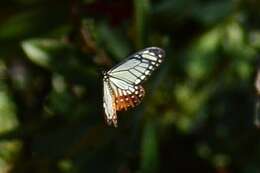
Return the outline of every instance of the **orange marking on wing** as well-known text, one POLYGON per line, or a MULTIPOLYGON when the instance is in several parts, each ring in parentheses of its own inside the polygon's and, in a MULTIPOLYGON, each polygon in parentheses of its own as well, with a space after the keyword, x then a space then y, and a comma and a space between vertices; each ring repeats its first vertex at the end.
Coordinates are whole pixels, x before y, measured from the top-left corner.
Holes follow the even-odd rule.
POLYGON ((134 103, 130 96, 128 97, 129 101, 129 104, 133 107, 135 107, 134 103))
POLYGON ((131 107, 135 107, 136 106, 140 103, 143 98, 145 93, 143 88, 142 86, 138 86, 138 88, 136 88, 135 92, 131 93, 133 94, 119 96, 115 97, 116 109, 117 111, 126 110, 131 107))

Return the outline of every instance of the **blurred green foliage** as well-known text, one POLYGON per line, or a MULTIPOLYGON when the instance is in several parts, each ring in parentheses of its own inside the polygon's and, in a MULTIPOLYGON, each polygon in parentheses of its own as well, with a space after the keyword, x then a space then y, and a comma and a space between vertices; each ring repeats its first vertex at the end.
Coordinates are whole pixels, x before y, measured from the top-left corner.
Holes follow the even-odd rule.
POLYGON ((125 0, 113 1, 109 0, 2 0, 0 8, 0 154, 0 173, 26 173, 30 172, 45 173, 115 172, 122 173, 136 172, 140 173, 173 172, 260 173, 260 141, 259 130, 254 124, 254 120, 259 123, 259 99, 255 91, 255 77, 260 46, 260 2, 255 0, 138 0, 129 1, 125 0), (147 94, 141 105, 135 109, 119 113, 119 128, 108 127, 105 123, 102 102, 102 71, 110 68, 132 53, 148 46, 158 46, 166 51, 165 61, 145 84, 147 94))

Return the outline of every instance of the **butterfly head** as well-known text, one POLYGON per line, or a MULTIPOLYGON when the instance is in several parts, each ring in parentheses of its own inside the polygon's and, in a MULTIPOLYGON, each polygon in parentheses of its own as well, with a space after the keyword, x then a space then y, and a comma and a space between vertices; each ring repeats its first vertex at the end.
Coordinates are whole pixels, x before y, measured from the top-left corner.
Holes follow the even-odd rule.
POLYGON ((108 80, 108 76, 107 71, 103 70, 105 71, 102 71, 103 76, 103 80, 106 81, 108 80))

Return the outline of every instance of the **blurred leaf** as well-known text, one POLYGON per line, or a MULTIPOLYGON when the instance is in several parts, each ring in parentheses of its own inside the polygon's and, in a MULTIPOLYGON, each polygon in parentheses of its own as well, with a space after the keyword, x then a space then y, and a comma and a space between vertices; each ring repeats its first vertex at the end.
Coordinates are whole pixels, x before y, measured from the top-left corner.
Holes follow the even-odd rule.
POLYGON ((197 152, 200 157, 205 159, 209 159, 212 153, 211 148, 209 148, 208 144, 204 143, 201 143, 197 145, 197 152))
POLYGON ((46 1, 44 0, 14 0, 18 3, 25 4, 35 4, 40 3, 46 1))
POLYGON ((204 24, 209 25, 211 25, 223 19, 229 15, 230 15, 234 7, 232 1, 228 0, 221 0, 219 1, 211 1, 204 3, 196 3, 192 11, 192 16, 195 16, 195 18, 204 24))
POLYGON ((141 163, 141 172, 144 173, 149 173, 158 172, 159 168, 159 164, 158 141, 155 124, 151 121, 147 121, 144 129, 142 141, 141 152, 142 150, 141 163))
POLYGON ((146 44, 147 46, 148 31, 148 27, 150 15, 150 4, 149 0, 136 0, 134 1, 135 19, 135 31, 136 33, 135 44, 137 48, 143 48, 146 44))
MULTIPOLYGON (((50 42, 51 43, 53 44, 53 40, 27 40, 22 42, 22 47, 28 58, 30 58, 31 61, 41 66, 48 67, 50 62, 49 62, 50 57, 44 48, 48 47, 50 42)), ((52 48, 52 46, 49 47, 52 48)))
POLYGON ((17 140, 13 141, 1 141, 0 144, 0 149, 1 147, 0 154, 0 172, 2 173, 9 172, 11 168, 13 165, 13 159, 19 156, 20 151, 22 147, 22 143, 20 141, 16 141, 17 140))
POLYGON ((110 53, 119 60, 120 60, 126 57, 130 51, 129 49, 129 45, 126 40, 128 39, 123 35, 123 33, 122 32, 114 30, 108 26, 109 25, 105 23, 101 23, 98 25, 98 29, 99 37, 98 36, 99 41, 104 42, 105 46, 110 53))
POLYGON ((219 168, 224 167, 225 167, 229 164, 230 160, 230 159, 227 155, 223 154, 220 154, 216 155, 213 159, 214 165, 217 167, 221 167, 219 168))
POLYGON ((254 69, 252 67, 249 62, 243 61, 239 61, 241 62, 237 62, 236 66, 236 70, 238 74, 242 81, 243 80, 250 80, 250 78, 252 74, 254 69))
POLYGON ((22 47, 28 58, 33 62, 38 65, 45 67, 49 67, 51 66, 51 62, 54 61, 55 55, 62 49, 64 49, 65 45, 65 44, 60 41, 53 39, 49 39, 45 38, 47 39, 32 39, 26 40, 22 42, 22 47))
POLYGON ((200 80, 204 78, 204 79, 210 76, 210 75, 214 70, 214 65, 216 65, 217 59, 218 58, 216 54, 215 53, 219 47, 222 36, 222 31, 221 29, 217 27, 206 33, 200 37, 197 41, 192 44, 192 46, 189 51, 187 57, 188 55, 189 60, 187 64, 187 72, 190 78, 194 80, 200 80))
POLYGON ((213 82, 206 84, 202 87, 196 90, 189 82, 185 84, 181 85, 180 84, 176 86, 174 91, 176 99, 177 104, 179 105, 179 109, 181 109, 182 115, 178 118, 177 125, 180 129, 181 130, 186 133, 190 132, 192 128, 196 127, 199 124, 209 116, 207 113, 207 106, 206 108, 207 103, 211 96, 216 90, 216 84, 214 80, 213 82))
POLYGON ((226 29, 225 45, 228 49, 237 50, 237 49, 239 50, 243 45, 245 40, 244 35, 244 33, 241 27, 237 22, 233 21, 227 25, 225 29, 226 29))
POLYGON ((16 116, 16 110, 15 105, 7 92, 5 87, 4 87, 2 83, 0 83, 0 113, 1 111, 0 118, 0 133, 5 133, 3 132, 9 131, 15 128, 19 125, 19 123, 16 116))
POLYGON ((78 171, 74 170, 73 169, 73 164, 71 160, 61 160, 58 164, 59 169, 60 167, 61 172, 66 173, 71 173, 75 172, 75 173, 78 171))
POLYGON ((245 34, 245 32, 241 25, 236 21, 234 20, 229 21, 224 28, 225 30, 224 35, 223 46, 226 52, 233 56, 236 61, 243 59, 245 59, 249 60, 253 58, 255 54, 255 50, 248 44, 247 38, 245 34))
MULTIPOLYGON (((64 13, 65 9, 63 8, 55 8, 55 4, 54 3, 51 7, 47 7, 48 9, 48 13, 46 13, 46 8, 29 9, 26 11, 18 13, 12 16, 7 20, 0 25, 0 41, 6 41, 15 40, 35 35, 44 32, 49 31, 63 22, 64 22, 64 13)), ((61 6, 59 7, 63 7, 65 6, 61 6)))
POLYGON ((48 107, 48 109, 51 109, 52 113, 67 115, 67 113, 71 112, 71 107, 73 104, 74 103, 72 99, 71 98, 72 96, 66 91, 59 93, 54 91, 49 95, 49 99, 48 99, 50 103, 49 103, 51 107, 48 107))
POLYGON ((260 128, 260 102, 259 97, 256 101, 255 108, 255 114, 254 123, 257 128, 260 128))
POLYGON ((187 16, 189 13, 191 8, 196 5, 196 0, 163 0, 159 2, 158 3, 154 8, 153 6, 153 15, 158 16, 159 16, 159 19, 163 19, 163 22, 166 22, 172 19, 178 19, 176 18, 183 19, 183 17, 187 17, 187 16))
POLYGON ((22 13, 14 16, 1 25, 0 30, 0 39, 10 39, 18 37, 29 34, 35 26, 36 24, 31 21, 37 21, 34 19, 39 18, 37 17, 41 14, 37 11, 31 11, 29 12, 22 13))
POLYGON ((260 47, 260 31, 256 30, 254 31, 252 31, 249 36, 250 36, 250 40, 249 40, 251 45, 256 48, 259 49, 260 47))
POLYGON ((95 67, 90 66, 91 59, 87 55, 76 52, 73 47, 66 43, 55 39, 47 39, 49 38, 41 39, 36 39, 32 39, 26 40, 22 42, 22 46, 23 50, 29 59, 36 64, 59 74, 63 75, 66 80, 75 81, 73 82, 81 83, 90 82, 85 80, 86 77, 90 75, 96 75, 97 71, 95 71, 95 67), (62 63, 59 62, 62 61, 62 63))

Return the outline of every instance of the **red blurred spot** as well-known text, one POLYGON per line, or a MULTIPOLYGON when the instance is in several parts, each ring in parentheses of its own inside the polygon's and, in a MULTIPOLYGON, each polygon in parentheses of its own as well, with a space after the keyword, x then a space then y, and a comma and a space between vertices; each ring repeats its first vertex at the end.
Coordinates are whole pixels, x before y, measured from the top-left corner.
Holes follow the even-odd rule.
POLYGON ((119 0, 115 2, 117 3, 112 3, 112 1, 104 1, 98 0, 91 4, 89 4, 83 7, 83 13, 87 13, 89 15, 93 15, 93 17, 96 17, 107 18, 112 25, 117 25, 124 21, 129 19, 132 16, 133 12, 133 4, 129 1, 119 0))

